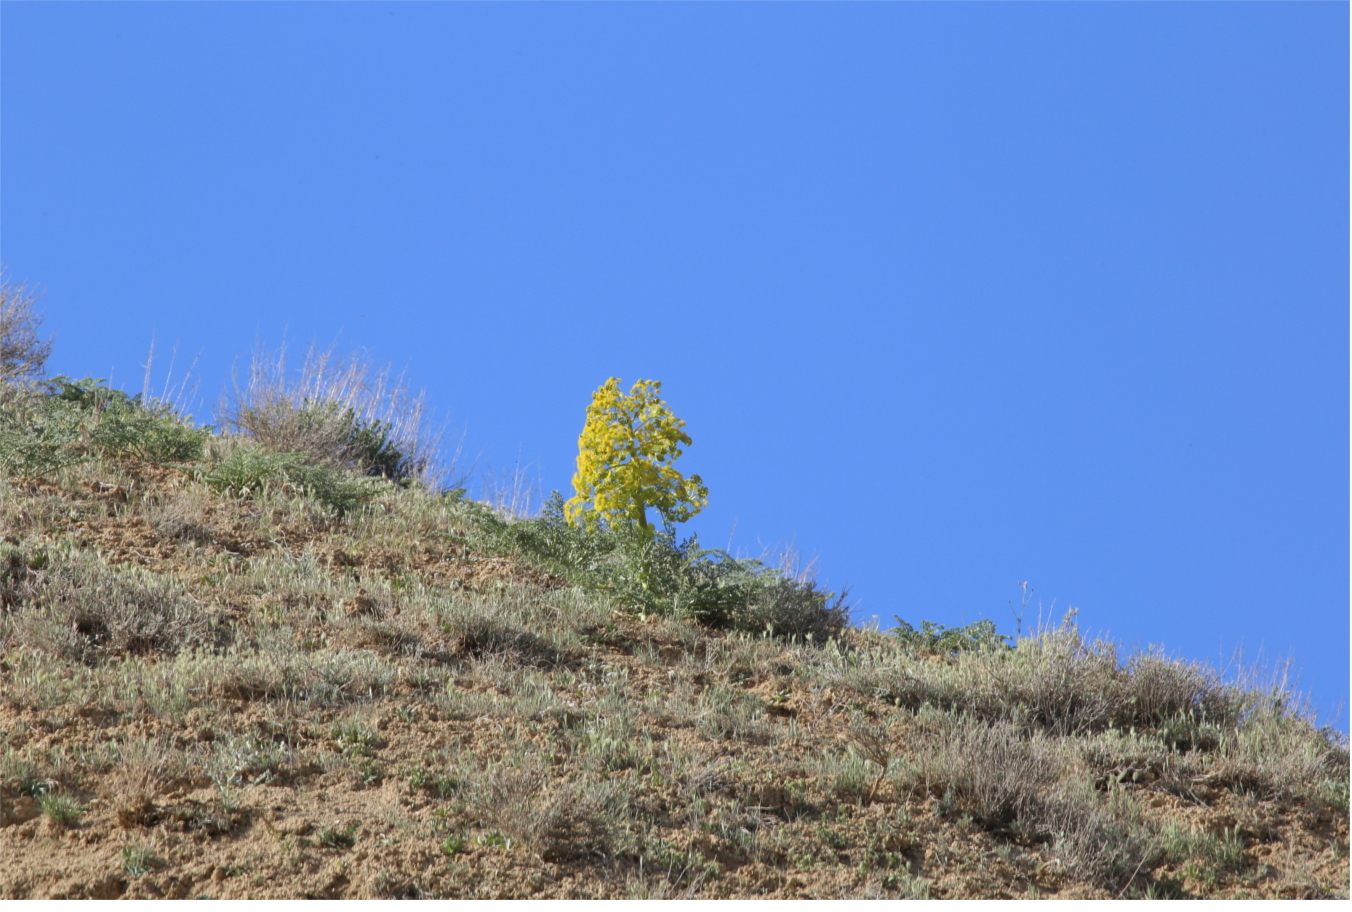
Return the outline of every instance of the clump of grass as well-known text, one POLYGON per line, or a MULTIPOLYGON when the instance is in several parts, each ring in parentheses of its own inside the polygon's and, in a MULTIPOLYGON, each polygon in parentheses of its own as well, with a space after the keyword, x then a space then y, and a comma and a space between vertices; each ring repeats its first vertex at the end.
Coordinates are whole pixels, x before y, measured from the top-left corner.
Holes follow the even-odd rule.
POLYGON ((70 795, 57 793, 40 794, 39 801, 39 807, 42 813, 56 825, 69 828, 77 826, 84 811, 83 805, 70 795))
POLYGON ((294 645, 278 641, 263 641, 252 647, 215 656, 197 656, 186 670, 198 687, 228 698, 255 700, 294 700, 318 707, 341 706, 374 700, 385 694, 396 677, 397 669, 380 657, 368 651, 318 649, 312 652, 302 652, 294 645))
POLYGON ((161 787, 170 779, 181 773, 184 765, 182 756, 166 738, 151 739, 139 738, 126 743, 110 746, 116 765, 113 790, 114 796, 113 805, 120 825, 126 828, 152 825, 156 818, 155 800, 161 787))
POLYGON ((215 491, 239 497, 264 494, 274 489, 292 489, 343 515, 361 507, 379 492, 368 479, 351 477, 337 467, 326 465, 305 465, 305 454, 290 452, 269 452, 245 445, 235 445, 225 457, 202 475, 204 482, 215 491))
POLYGON ((491 839, 497 834, 497 844, 505 846, 507 838, 523 843, 544 861, 554 863, 591 857, 604 857, 610 849, 614 826, 625 801, 611 782, 588 778, 571 781, 553 781, 537 768, 514 768, 500 765, 491 767, 478 776, 467 791, 471 810, 478 815, 480 825, 492 829, 484 838, 491 839))
POLYGON ((38 765, 18 754, 11 748, 6 748, 5 754, 0 757, 0 786, 11 786, 22 796, 37 797, 52 791, 55 784, 51 779, 43 777, 38 765))
POLYGON ((152 847, 146 844, 136 842, 127 845, 122 850, 121 854, 124 872, 130 877, 137 878, 147 874, 164 862, 155 855, 152 847))
POLYGON ((1221 833, 1193 829, 1174 823, 1165 827, 1159 838, 1161 850, 1167 860, 1175 863, 1192 864, 1214 874, 1232 872, 1242 869, 1245 864, 1244 845, 1235 829, 1229 829, 1221 833))

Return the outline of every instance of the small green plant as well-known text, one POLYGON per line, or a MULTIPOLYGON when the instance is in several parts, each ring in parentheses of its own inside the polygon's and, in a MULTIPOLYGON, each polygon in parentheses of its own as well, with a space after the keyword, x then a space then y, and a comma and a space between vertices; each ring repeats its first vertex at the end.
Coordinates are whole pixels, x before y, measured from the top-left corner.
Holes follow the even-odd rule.
POLYGON ((461 836, 457 835, 453 835, 443 840, 440 847, 442 852, 449 856, 454 856, 464 851, 466 846, 466 840, 461 836))
POLYGON ((848 846, 848 840, 837 830, 833 828, 823 826, 818 828, 817 833, 818 837, 823 844, 836 851, 844 851, 848 846))
POLYGON ((53 780, 42 777, 37 765, 21 757, 11 749, 7 749, 5 755, 0 758, 0 784, 12 783, 20 795, 31 797, 37 797, 47 794, 55 787, 53 780))
POLYGON ((287 757, 287 749, 284 745, 252 735, 227 734, 217 739, 212 746, 212 753, 207 764, 208 777, 227 787, 240 785, 248 782, 264 784, 274 779, 287 757))
POLYGON ((369 757, 361 757, 354 760, 352 767, 363 786, 368 787, 379 785, 384 780, 384 767, 376 759, 369 757))
POLYGON ((359 717, 354 716, 336 721, 331 725, 331 736, 339 743, 344 754, 350 757, 370 756, 373 751, 384 744, 383 738, 367 722, 359 717))
POLYGON ((134 878, 143 876, 151 872, 160 861, 149 846, 139 843, 134 843, 123 847, 121 854, 124 872, 129 876, 134 878))
POLYGON ((73 827, 78 824, 84 810, 83 806, 71 796, 63 794, 42 794, 39 798, 39 806, 42 813, 54 823, 63 827, 73 827))
POLYGON ((513 841, 498 830, 494 830, 476 837, 475 841, 478 845, 495 848, 501 848, 508 851, 512 848, 513 841))
POLYGON ((707 505, 707 489, 697 474, 687 478, 669 464, 682 454, 681 445, 690 445, 692 439, 682 431, 685 423, 676 417, 660 397, 660 381, 638 380, 627 396, 621 393, 619 379, 610 377, 593 395, 579 443, 577 470, 573 483, 576 493, 564 508, 569 522, 591 529, 602 523, 610 525, 632 525, 649 535, 648 508, 656 509, 665 523, 684 522, 707 505))
POLYGON ((325 848, 340 849, 348 849, 353 847, 357 840, 355 835, 359 827, 358 822, 352 822, 344 827, 330 827, 322 829, 318 835, 319 844, 325 848))

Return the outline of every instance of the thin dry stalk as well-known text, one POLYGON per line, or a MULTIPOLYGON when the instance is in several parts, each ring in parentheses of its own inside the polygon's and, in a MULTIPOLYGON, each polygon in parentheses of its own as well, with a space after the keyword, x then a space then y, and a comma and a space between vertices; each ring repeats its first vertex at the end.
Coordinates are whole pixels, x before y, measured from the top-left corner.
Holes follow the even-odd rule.
POLYGON ((156 354, 156 339, 153 334, 145 363, 141 397, 144 403, 158 403, 171 409, 174 413, 182 415, 188 413, 190 404, 197 396, 199 385, 193 374, 201 354, 195 357, 182 377, 177 383, 173 383, 173 374, 178 352, 177 343, 171 352, 169 367, 159 394, 153 392, 152 380, 156 354))
POLYGON ((892 758, 892 739, 891 732, 885 728, 858 723, 851 726, 849 733, 850 740, 864 758, 880 767, 880 772, 873 782, 863 802, 865 808, 871 804, 880 786, 888 774, 892 758))
POLYGON ((530 465, 522 465, 518 459, 510 472, 498 472, 489 467, 483 471, 483 487, 486 500, 495 511, 513 520, 525 519, 537 515, 539 511, 539 496, 541 488, 538 479, 533 480, 528 472, 530 465))

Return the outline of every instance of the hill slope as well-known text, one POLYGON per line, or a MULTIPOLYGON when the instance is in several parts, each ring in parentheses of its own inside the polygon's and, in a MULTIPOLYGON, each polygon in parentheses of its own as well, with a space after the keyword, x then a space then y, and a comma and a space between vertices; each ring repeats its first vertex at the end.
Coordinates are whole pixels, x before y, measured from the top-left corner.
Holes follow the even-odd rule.
POLYGON ((113 897, 822 897, 1346 897, 1348 892, 1348 755, 1345 740, 1314 728, 1282 689, 1232 687, 1207 668, 1154 654, 1119 657, 1111 644, 1085 641, 1070 622, 1009 645, 987 627, 888 634, 845 627, 840 606, 811 583, 664 538, 648 544, 572 531, 553 514, 516 523, 463 496, 363 475, 363 465, 192 429, 166 409, 72 383, 5 390, 0 412, 0 897, 113 897))

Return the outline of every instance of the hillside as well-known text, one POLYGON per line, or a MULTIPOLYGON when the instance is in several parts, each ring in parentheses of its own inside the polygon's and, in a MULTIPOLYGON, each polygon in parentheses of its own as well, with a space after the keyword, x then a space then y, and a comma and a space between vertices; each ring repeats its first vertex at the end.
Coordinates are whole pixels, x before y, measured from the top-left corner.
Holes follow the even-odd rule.
POLYGON ((842 603, 810 580, 661 536, 650 542, 568 526, 554 502, 541 517, 519 520, 464 495, 428 486, 391 426, 311 401, 292 404, 290 435, 251 432, 242 407, 229 434, 196 429, 164 404, 129 398, 92 381, 11 382, 0 394, 0 897, 959 898, 1090 897, 1348 897, 1348 757, 1346 740, 1316 728, 1282 687, 1230 685, 1211 669, 1156 653, 1125 655, 1064 623, 1010 643, 987 625, 890 633, 848 627, 842 603))

